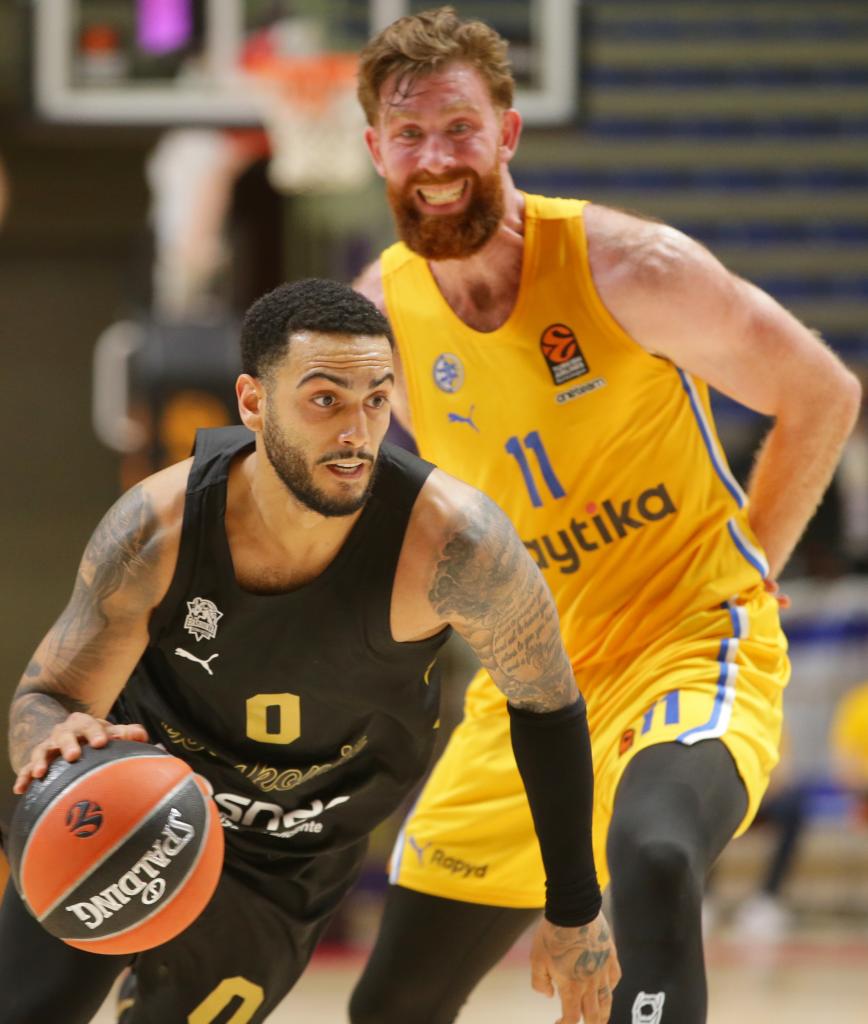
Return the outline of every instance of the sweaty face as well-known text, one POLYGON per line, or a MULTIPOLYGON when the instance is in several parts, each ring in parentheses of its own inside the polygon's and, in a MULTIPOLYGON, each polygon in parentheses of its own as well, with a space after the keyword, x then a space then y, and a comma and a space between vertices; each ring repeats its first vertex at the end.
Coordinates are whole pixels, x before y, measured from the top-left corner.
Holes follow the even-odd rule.
POLYGON ((494 236, 505 213, 501 170, 502 115, 494 107, 486 83, 474 68, 458 63, 419 78, 387 81, 381 91, 381 104, 377 127, 370 129, 367 137, 378 168, 386 179, 387 193, 400 238, 415 252, 431 261, 466 257, 478 251, 494 236))
POLYGON ((280 480, 295 499, 310 510, 329 517, 351 515, 363 507, 373 488, 379 447, 389 423, 389 397, 394 380, 391 350, 386 338, 318 334, 311 332, 293 336, 287 361, 273 373, 266 387, 267 398, 262 429, 262 441, 267 459, 280 480))

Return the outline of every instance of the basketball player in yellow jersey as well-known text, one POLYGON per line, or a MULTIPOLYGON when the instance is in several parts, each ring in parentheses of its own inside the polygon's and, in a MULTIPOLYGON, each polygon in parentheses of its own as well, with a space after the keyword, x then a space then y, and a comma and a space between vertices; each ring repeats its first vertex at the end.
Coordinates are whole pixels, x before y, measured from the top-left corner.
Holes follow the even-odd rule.
MULTIPOLYGON (((404 416, 426 458, 483 489, 507 511, 554 593, 573 669, 588 703, 596 777, 595 836, 597 867, 610 882, 616 939, 624 975, 615 995, 611 1020, 617 1024, 699 1024, 707 1018, 700 907, 704 873, 731 837, 748 826, 775 763, 788 665, 773 583, 827 486, 859 405, 859 384, 818 339, 764 293, 730 274, 703 248, 669 227, 595 205, 521 194, 508 173, 521 127, 503 41, 483 23, 462 21, 445 8, 398 20, 367 45, 360 60, 359 97, 368 119, 367 144, 387 188, 401 239, 356 282, 388 314, 398 340, 407 400, 404 416), (708 384, 776 420, 758 457, 747 496, 729 471, 709 409, 708 384)), ((391 862, 392 886, 376 948, 350 1003, 352 1024, 453 1022, 471 989, 547 902, 532 823, 512 759, 505 703, 483 672, 469 689, 465 716, 402 831, 391 862)), ((532 957, 534 987, 551 992, 541 961, 538 935, 532 957)))

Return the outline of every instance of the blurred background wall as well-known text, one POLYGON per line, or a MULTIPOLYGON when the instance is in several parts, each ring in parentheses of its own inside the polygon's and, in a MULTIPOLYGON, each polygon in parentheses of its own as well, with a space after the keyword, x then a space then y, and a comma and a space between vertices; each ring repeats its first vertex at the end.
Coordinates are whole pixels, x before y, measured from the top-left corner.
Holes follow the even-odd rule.
MULTIPOLYGON (((287 194, 268 181, 269 139, 248 121, 243 124, 132 118, 98 124, 47 119, 37 108, 34 87, 35 2, 8 0, 0 6, 0 154, 8 193, 0 234, 0 353, 4 456, 0 579, 0 701, 4 706, 37 641, 66 600, 80 552, 91 530, 121 488, 164 457, 151 442, 120 455, 96 437, 92 423, 92 361, 97 340, 112 324, 125 320, 151 326, 162 317, 154 276, 154 159, 170 130, 192 128, 213 134, 186 138, 229 156, 208 166, 225 190, 217 224, 222 247, 180 318, 221 326, 231 348, 236 319, 255 296, 284 278, 319 273, 348 280, 393 237, 380 183, 371 179, 337 195, 287 194)), ((570 27, 575 60, 566 70, 576 109, 527 127, 514 167, 518 184, 534 192, 587 197, 664 219, 706 242, 727 265, 755 281, 823 335, 852 367, 868 378, 868 7, 863 0, 659 0, 563 0, 558 9, 570 27)), ((868 675, 868 427, 864 418, 831 492, 788 572, 786 584, 796 599, 789 615, 795 666, 788 707, 792 771, 816 786, 818 815, 843 813, 822 788, 830 769, 827 736, 837 700, 868 675)), ((113 45, 128 39, 137 4, 68 0, 74 14, 68 47, 116 84, 129 72, 111 63, 113 45)), ((719 402, 719 424, 732 462, 743 477, 765 424, 731 403, 719 402)), ((519 23, 542 4, 477 3, 456 3, 460 12, 519 23)), ((250 31, 311 5, 252 2, 241 6, 250 31)), ((513 49, 525 75, 541 74, 549 53, 517 33, 513 49)), ((365 38, 364 2, 346 0, 340 16, 365 38)), ((146 432, 157 429, 146 407, 139 423, 146 432)))

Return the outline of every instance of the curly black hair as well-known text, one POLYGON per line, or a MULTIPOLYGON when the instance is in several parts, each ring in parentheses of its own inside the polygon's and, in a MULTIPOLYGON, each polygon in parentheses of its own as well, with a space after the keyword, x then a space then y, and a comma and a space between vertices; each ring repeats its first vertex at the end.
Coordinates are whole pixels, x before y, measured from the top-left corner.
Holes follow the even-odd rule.
POLYGON ((372 302, 345 284, 325 279, 309 278, 283 284, 256 300, 246 312, 241 331, 241 351, 243 372, 262 379, 288 353, 291 335, 302 331, 375 337, 384 335, 394 349, 394 340, 389 323, 372 302))

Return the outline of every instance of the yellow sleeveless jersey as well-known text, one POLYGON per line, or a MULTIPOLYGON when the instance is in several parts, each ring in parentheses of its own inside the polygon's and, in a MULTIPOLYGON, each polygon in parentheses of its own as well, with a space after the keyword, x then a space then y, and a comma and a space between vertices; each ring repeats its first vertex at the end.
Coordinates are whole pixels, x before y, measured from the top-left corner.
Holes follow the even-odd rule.
POLYGON ((445 302, 425 261, 399 243, 383 252, 381 262, 387 312, 394 329, 406 379, 416 440, 423 456, 451 474, 481 489, 504 508, 554 593, 574 669, 617 658, 660 637, 689 612, 712 607, 758 586, 769 569, 748 522, 746 497, 729 469, 713 423, 706 385, 667 360, 648 354, 622 330, 601 302, 591 279, 582 215, 585 202, 530 196, 526 198, 524 259, 517 301, 506 323, 486 334, 466 327, 445 302))

